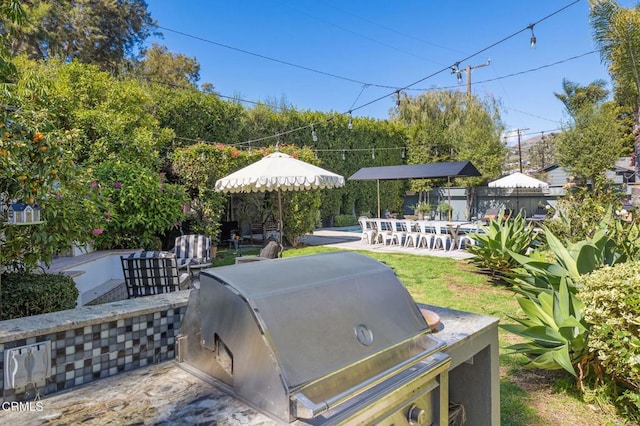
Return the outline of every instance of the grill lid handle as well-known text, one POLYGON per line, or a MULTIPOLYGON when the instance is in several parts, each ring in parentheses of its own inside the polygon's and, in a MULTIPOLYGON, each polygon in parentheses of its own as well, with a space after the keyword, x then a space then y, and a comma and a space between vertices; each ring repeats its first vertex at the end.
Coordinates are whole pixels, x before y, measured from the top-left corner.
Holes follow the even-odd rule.
POLYGON ((307 419, 311 419, 329 410, 329 406, 326 401, 324 401, 318 404, 313 402, 302 393, 297 393, 294 398, 295 398, 295 415, 300 418, 307 419))
MULTIPOLYGON (((450 363, 450 357, 442 352, 434 353, 435 349, 441 348, 441 345, 436 348, 430 348, 381 373, 366 380, 346 391, 318 403, 312 401, 300 391, 291 396, 294 401, 293 408, 295 411, 294 415, 300 418, 311 419, 346 401, 347 401, 383 382, 388 381, 393 381, 393 377, 400 372, 416 366, 412 374, 401 381, 395 382, 391 387, 391 389, 403 386, 405 382, 424 374, 441 365, 450 363), (428 363, 423 361, 431 355, 431 359, 428 363)), ((390 392, 388 387, 385 392, 390 392)))

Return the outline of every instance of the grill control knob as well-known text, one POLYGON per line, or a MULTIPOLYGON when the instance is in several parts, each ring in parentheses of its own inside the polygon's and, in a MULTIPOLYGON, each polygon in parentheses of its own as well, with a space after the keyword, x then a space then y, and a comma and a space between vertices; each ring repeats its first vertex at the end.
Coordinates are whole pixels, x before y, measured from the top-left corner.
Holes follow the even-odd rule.
POLYGON ((421 409, 421 408, 414 404, 409 408, 408 413, 408 420, 411 425, 424 425, 426 422, 426 415, 425 410, 421 409))

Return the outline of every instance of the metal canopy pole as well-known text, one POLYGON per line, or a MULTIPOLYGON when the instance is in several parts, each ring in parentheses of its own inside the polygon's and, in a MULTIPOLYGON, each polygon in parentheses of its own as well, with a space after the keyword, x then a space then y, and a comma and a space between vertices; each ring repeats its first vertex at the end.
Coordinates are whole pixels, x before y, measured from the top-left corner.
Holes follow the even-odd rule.
POLYGON ((376 180, 377 184, 377 204, 378 208, 377 215, 378 218, 381 218, 380 198, 380 189, 379 184, 380 180, 378 179, 376 180))

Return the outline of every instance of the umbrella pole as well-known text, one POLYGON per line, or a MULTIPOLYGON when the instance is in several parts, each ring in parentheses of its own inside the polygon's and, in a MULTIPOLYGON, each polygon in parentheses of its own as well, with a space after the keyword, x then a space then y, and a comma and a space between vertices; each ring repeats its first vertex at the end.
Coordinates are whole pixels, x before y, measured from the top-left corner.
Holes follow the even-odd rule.
POLYGON ((279 217, 279 227, 280 227, 279 231, 279 236, 280 250, 282 251, 284 246, 283 245, 283 239, 284 235, 283 226, 283 217, 282 204, 281 191, 282 190, 278 189, 278 195, 279 217))

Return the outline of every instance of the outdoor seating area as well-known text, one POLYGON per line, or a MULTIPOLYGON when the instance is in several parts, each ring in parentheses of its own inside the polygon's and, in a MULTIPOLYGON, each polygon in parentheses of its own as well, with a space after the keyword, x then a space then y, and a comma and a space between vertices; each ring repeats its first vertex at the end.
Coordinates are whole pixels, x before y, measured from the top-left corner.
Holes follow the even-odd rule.
POLYGON ((427 220, 393 219, 370 218, 360 217, 358 220, 362 229, 361 242, 371 245, 382 245, 420 248, 449 251, 465 249, 469 245, 474 243, 469 234, 482 232, 481 225, 469 222, 458 222, 427 220))

